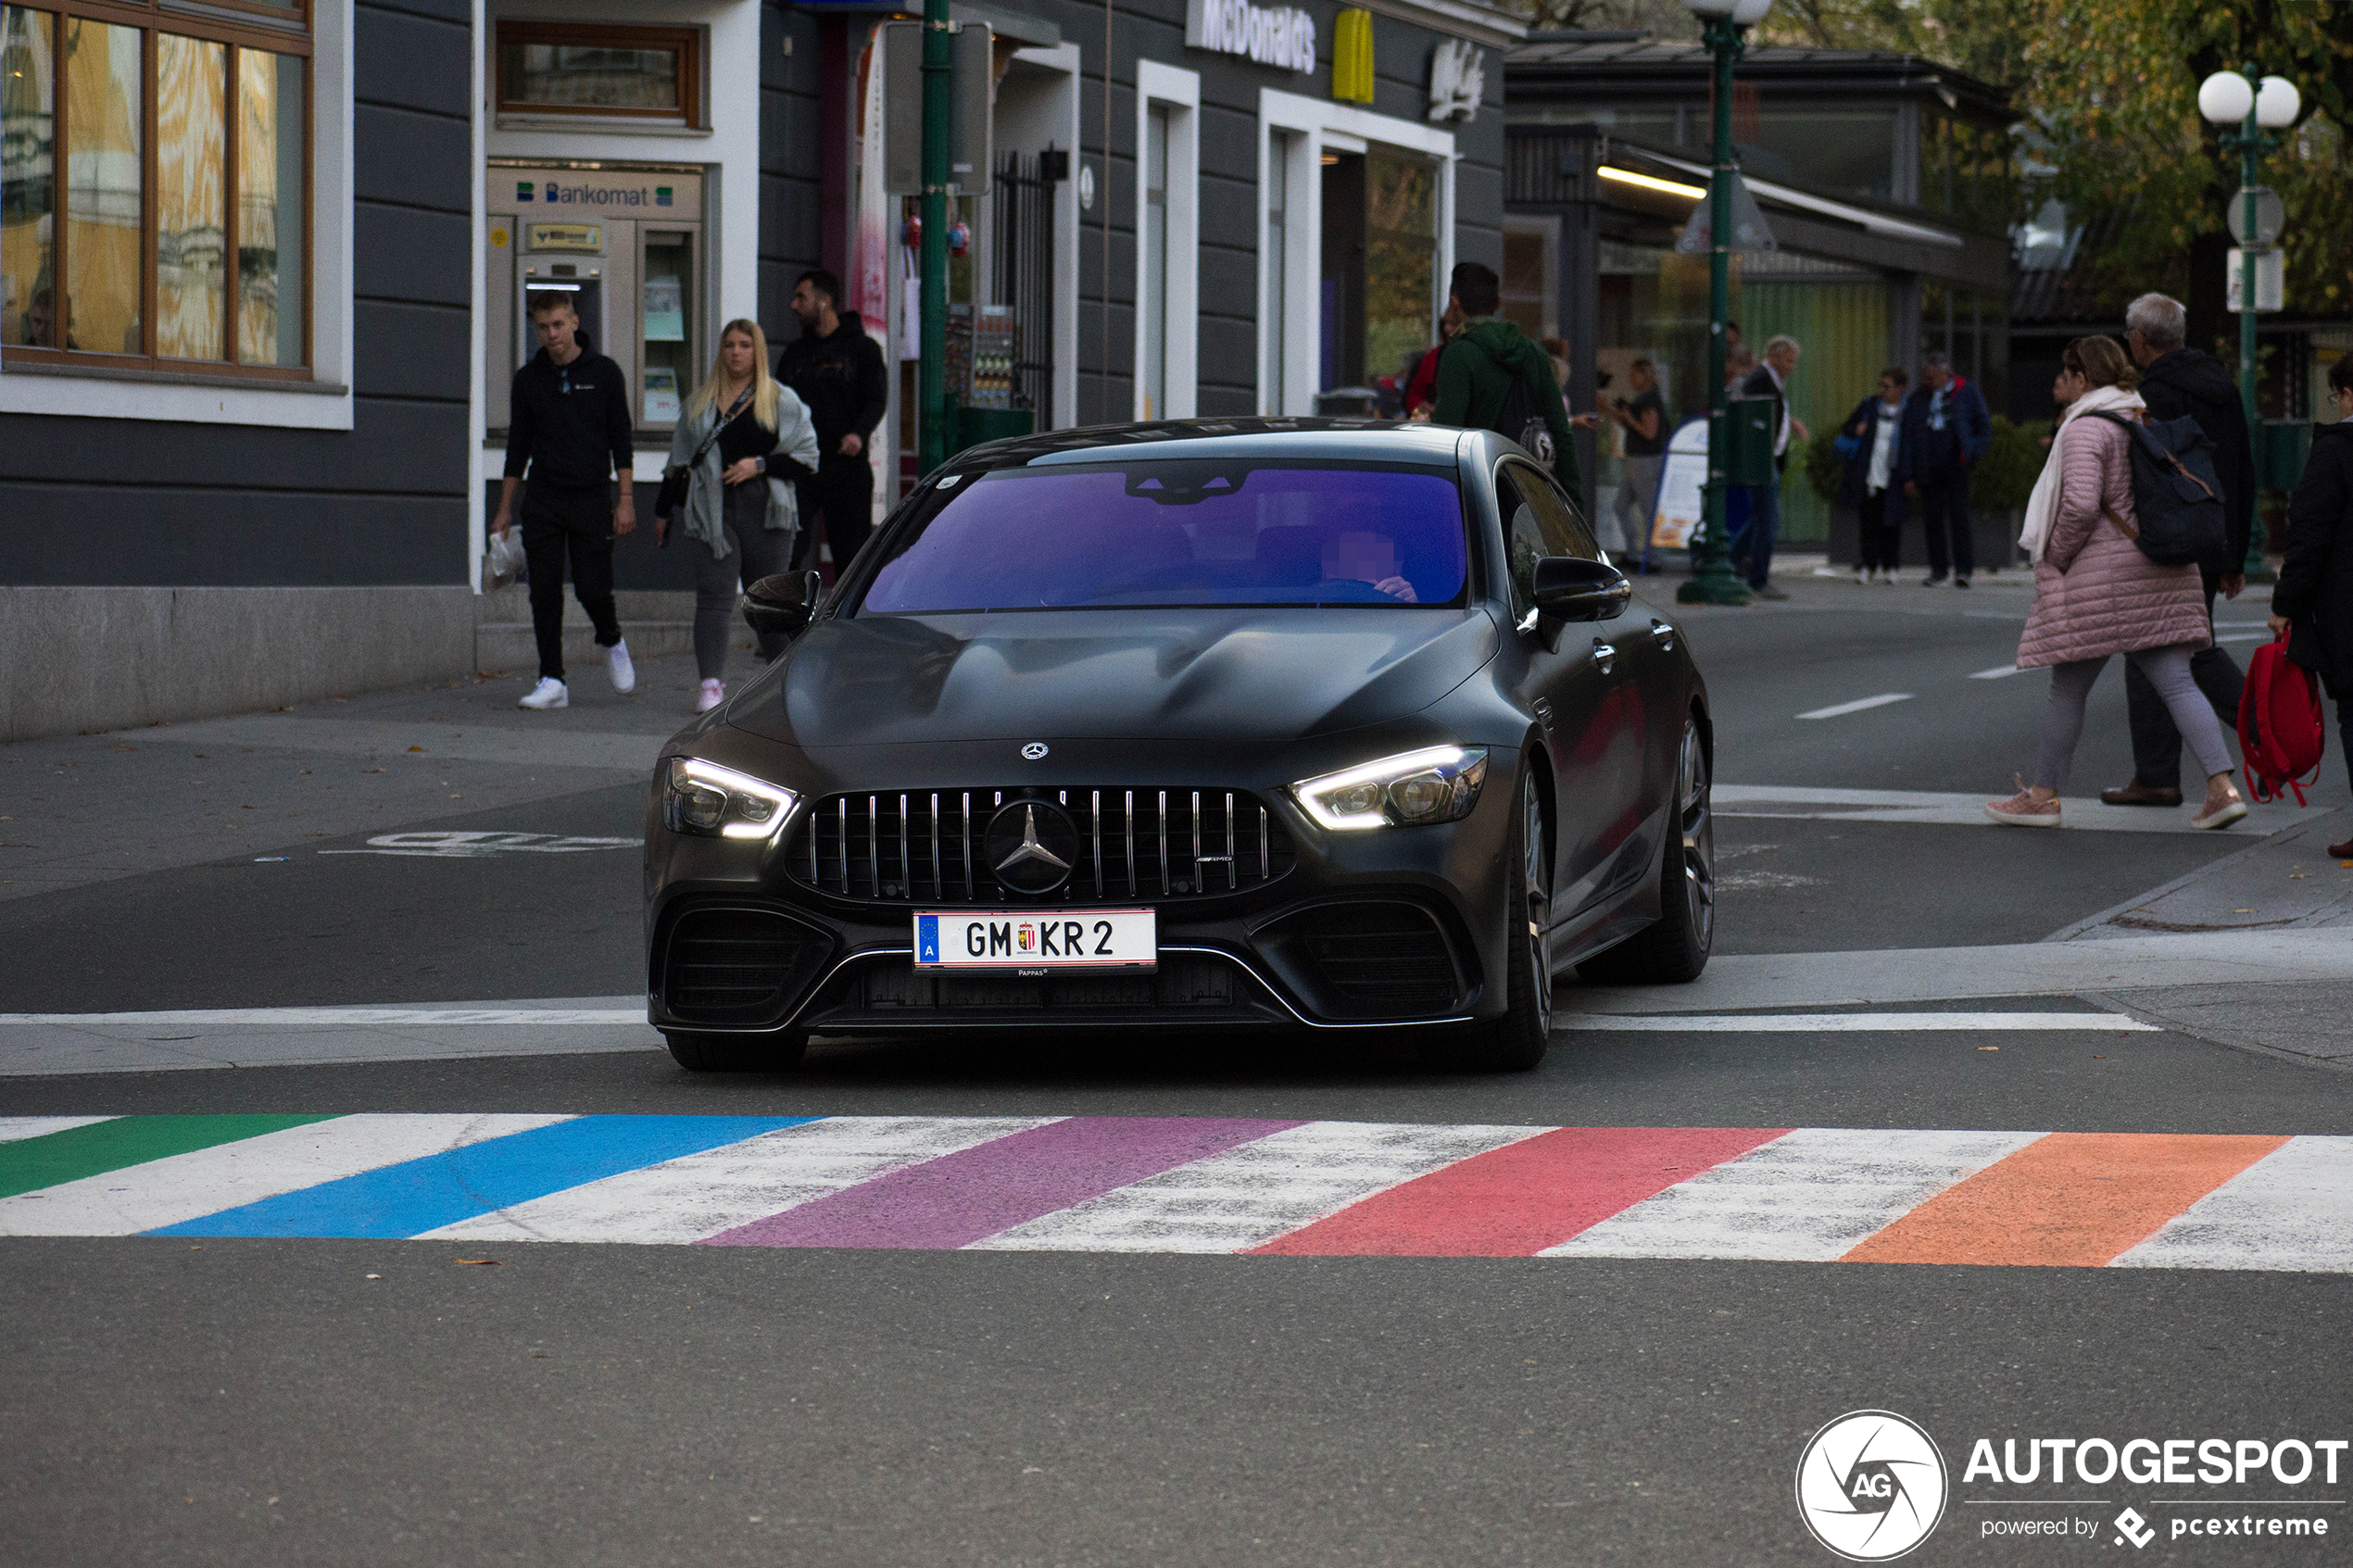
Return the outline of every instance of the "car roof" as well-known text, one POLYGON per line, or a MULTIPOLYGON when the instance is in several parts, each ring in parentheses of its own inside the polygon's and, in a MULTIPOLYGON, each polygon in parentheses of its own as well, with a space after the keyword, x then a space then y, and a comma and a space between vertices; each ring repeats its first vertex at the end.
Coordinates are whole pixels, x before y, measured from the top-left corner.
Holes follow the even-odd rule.
POLYGON ((1390 459, 1419 465, 1453 464, 1465 432, 1452 427, 1359 418, 1302 417, 1179 420, 1059 430, 982 444, 957 454, 946 466, 967 471, 1014 467, 1100 462, 1137 455, 1136 448, 1149 448, 1151 458, 1176 459, 1225 458, 1390 459))

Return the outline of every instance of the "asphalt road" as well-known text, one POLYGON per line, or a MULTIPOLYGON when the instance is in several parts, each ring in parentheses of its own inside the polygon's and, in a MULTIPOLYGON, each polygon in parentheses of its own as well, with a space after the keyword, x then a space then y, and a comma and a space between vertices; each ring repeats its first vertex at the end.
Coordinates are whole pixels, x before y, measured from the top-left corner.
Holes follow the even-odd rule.
MULTIPOLYGON (((445 1241, 0 1236, 0 1561, 53 1563, 1822 1563, 1792 1495, 1807 1437, 1847 1411, 1894 1410, 1934 1435, 1954 1499, 1914 1562, 2042 1562, 2099 1554, 2269 1562, 2338 1562, 2353 1524, 2353 1461, 2335 1486, 2033 1487, 1961 1476, 1976 1438, 2353 1438, 2352 1274, 2284 1269, 1919 1266, 1617 1257, 1205 1256, 445 1241), (2284 1499, 2333 1525, 2324 1538, 2171 1539, 2173 1519, 2284 1499), (2069 1539, 1985 1534, 1990 1521, 2065 1515, 2099 1525, 2069 1539), (2108 1524, 2128 1502, 2160 1530, 2144 1553, 2108 1524)), ((1502 1080, 1433 1076, 1392 1050, 1213 1040, 822 1047, 791 1077, 690 1078, 657 1051, 0 1078, 0 1116, 258 1113, 1216 1118, 1596 1128, 1994 1129, 2068 1135, 2353 1135, 2353 1074, 2132 1022, 2090 992, 1902 1004, 1871 1011, 2097 1013, 2116 1029, 1629 1030, 1573 1022, 1537 1073, 1502 1080)), ((0 1005, 19 1013, 623 997, 639 987, 634 849, 383 854, 387 834, 522 833, 540 844, 635 836, 642 786, 583 739, 557 760, 409 754, 399 736, 513 732, 511 683, 352 705, 346 742, 94 737, 0 755, 0 781, 44 780, 43 822, 119 819, 202 748, 228 809, 156 836, 150 869, 40 852, 34 889, 0 887, 0 1005)), ((1718 722, 1719 783, 1782 789, 1997 794, 2032 756, 2040 680, 1973 679, 2013 651, 2024 592, 1984 577, 1969 595, 1799 582, 1791 604, 1690 617, 1718 722), (1797 715, 1890 693, 1906 699, 1818 721, 1797 715)), ((1722 955, 1831 954, 2032 943, 2181 877, 2229 874, 2250 836, 2151 832, 2019 833, 1964 823, 1843 820, 1835 803, 1816 813, 1725 817, 1722 955)), ((2120 671, 2097 691, 2073 795, 2127 776, 2120 671)), ((584 687, 542 735, 655 736, 668 720, 584 687)), ((648 697, 674 705, 686 682, 650 666, 648 697)), ((2316 804, 2348 803, 2340 759, 2316 804)))

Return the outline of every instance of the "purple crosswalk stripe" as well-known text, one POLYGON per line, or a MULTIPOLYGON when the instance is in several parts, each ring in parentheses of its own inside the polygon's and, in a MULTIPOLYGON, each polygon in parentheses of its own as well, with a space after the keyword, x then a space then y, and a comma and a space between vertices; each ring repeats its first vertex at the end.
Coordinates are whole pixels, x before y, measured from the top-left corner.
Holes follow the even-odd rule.
POLYGON ((1297 1121, 1175 1118, 1075 1118, 1037 1127, 905 1169, 706 1238, 700 1245, 937 1249, 958 1248, 1150 1176, 1302 1123, 1297 1121))

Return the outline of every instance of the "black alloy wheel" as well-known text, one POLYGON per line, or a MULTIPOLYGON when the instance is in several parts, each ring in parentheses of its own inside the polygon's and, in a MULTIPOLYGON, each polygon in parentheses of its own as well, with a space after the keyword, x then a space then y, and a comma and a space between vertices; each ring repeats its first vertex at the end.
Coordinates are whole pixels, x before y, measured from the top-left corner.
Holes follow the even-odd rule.
POLYGON ((799 1063, 807 1048, 808 1035, 799 1032, 734 1034, 670 1030, 664 1032, 670 1052, 680 1068, 692 1072, 753 1073, 786 1071, 799 1063))
POLYGON ((1707 759, 1695 715, 1687 719, 1679 755, 1674 800, 1677 831, 1668 834, 1662 859, 1660 890, 1661 918, 1629 939, 1579 964, 1579 976, 1592 984, 1670 984, 1694 981, 1705 969, 1712 948, 1716 898, 1711 789, 1707 759))
POLYGON ((1541 793, 1532 769, 1521 773, 1510 849, 1512 869, 1506 912, 1511 930, 1507 956, 1506 1015, 1435 1035, 1425 1045, 1424 1059, 1431 1064, 1473 1073, 1529 1071, 1541 1061, 1549 1047, 1553 1023, 1553 978, 1549 930, 1551 860, 1541 793))

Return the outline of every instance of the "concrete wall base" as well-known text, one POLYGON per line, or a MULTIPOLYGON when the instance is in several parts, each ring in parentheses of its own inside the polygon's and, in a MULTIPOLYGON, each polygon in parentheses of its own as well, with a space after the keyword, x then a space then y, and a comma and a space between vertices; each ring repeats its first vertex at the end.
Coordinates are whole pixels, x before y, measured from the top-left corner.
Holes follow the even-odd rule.
POLYGON ((124 728, 270 709, 363 691, 469 679, 474 671, 475 596, 460 585, 396 587, 0 587, 0 741, 124 728))
MULTIPOLYGON (((538 671, 537 656, 527 587, 516 584, 478 596, 475 601, 474 668, 478 673, 528 675, 538 671)), ((623 590, 614 595, 623 637, 635 659, 643 659, 691 654, 694 596, 691 592, 623 590)), ((564 660, 568 674, 604 667, 604 651, 595 645, 593 626, 567 585, 564 597, 564 660)), ((736 642, 746 642, 749 634, 738 615, 730 624, 736 642)))

